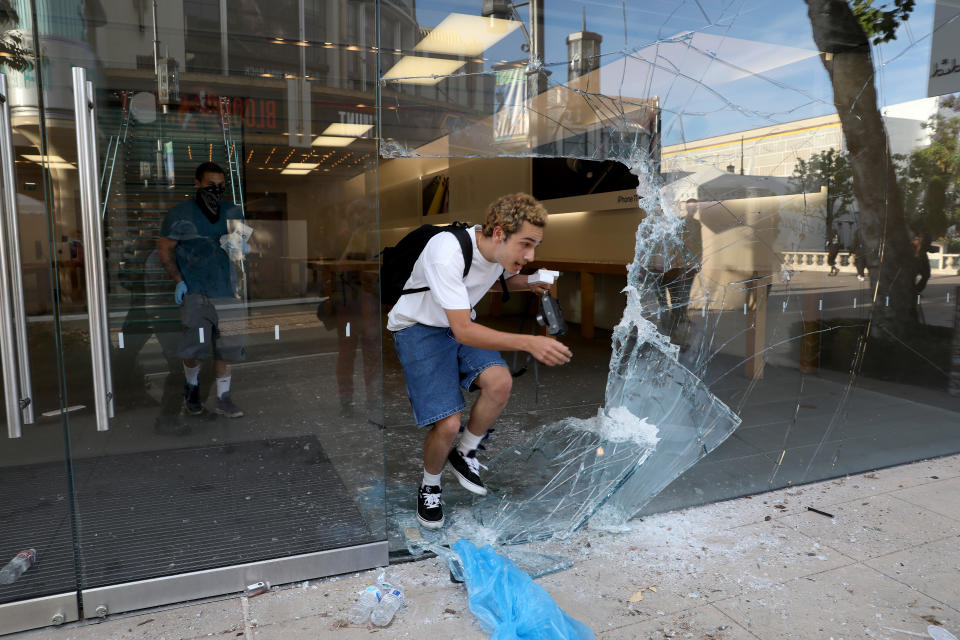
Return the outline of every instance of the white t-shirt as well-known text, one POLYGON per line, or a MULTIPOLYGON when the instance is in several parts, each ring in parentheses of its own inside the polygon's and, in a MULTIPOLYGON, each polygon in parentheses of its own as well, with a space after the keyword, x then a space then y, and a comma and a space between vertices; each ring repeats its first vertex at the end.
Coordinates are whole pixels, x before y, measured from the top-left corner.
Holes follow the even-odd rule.
MULTIPOLYGON (((427 291, 402 295, 388 315, 388 331, 399 331, 417 323, 437 327, 450 327, 444 309, 472 309, 490 289, 504 271, 502 266, 483 257, 478 248, 476 238, 482 227, 478 225, 468 230, 473 247, 472 263, 467 277, 463 279, 464 259, 462 248, 456 236, 449 232, 439 233, 429 240, 416 262, 404 289, 430 287, 427 291)), ((514 274, 507 273, 506 278, 514 274)))

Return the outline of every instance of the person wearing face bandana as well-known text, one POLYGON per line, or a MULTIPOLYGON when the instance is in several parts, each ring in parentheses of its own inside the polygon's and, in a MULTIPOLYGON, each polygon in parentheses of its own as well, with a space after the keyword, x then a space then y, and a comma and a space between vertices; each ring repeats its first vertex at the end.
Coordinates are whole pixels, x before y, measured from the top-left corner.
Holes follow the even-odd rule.
POLYGON ((233 401, 230 393, 231 363, 245 360, 245 309, 239 294, 239 281, 237 263, 250 248, 246 242, 232 240, 231 227, 242 223, 242 211, 232 203, 224 202, 225 176, 223 169, 215 163, 207 162, 198 166, 195 172, 196 194, 170 210, 163 221, 158 247, 159 257, 167 273, 175 284, 172 298, 181 308, 182 333, 177 355, 183 359, 185 412, 193 416, 204 413, 198 378, 202 360, 213 356, 217 391, 215 413, 232 418, 243 417, 243 412, 233 401))

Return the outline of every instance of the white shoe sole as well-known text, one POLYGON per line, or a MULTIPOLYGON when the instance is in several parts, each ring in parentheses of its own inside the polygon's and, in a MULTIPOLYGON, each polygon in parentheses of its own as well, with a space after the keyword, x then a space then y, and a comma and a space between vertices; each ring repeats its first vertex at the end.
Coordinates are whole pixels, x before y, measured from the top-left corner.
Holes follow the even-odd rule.
POLYGON ((440 521, 430 521, 423 519, 417 512, 417 519, 420 524, 424 528, 433 530, 442 528, 444 523, 443 517, 440 521))
POLYGON ((471 482, 455 469, 451 463, 450 467, 461 486, 470 492, 476 495, 483 496, 487 495, 487 490, 484 486, 479 486, 471 482))

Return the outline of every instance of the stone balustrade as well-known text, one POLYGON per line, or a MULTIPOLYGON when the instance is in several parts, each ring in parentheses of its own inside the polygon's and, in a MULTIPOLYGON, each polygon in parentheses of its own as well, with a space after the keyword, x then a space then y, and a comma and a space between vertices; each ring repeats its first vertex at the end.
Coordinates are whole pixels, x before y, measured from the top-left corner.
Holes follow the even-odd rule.
MULTIPOLYGON (((793 271, 818 271, 829 272, 830 268, 827 262, 827 251, 785 251, 781 253, 783 267, 793 271)), ((928 257, 930 261, 931 274, 947 275, 960 273, 960 254, 930 253, 928 257)), ((836 266, 841 272, 856 273, 853 254, 846 252, 840 252, 837 257, 836 266)))

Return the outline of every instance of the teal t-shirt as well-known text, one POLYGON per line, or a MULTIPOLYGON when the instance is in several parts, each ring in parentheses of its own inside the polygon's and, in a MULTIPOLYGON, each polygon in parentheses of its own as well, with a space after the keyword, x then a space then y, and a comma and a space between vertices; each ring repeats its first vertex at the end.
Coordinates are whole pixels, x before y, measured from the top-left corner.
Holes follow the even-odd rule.
POLYGON ((228 233, 227 220, 242 220, 241 210, 232 203, 220 202, 220 218, 212 224, 198 206, 193 197, 170 209, 163 221, 161 235, 177 242, 175 254, 178 267, 190 294, 202 294, 212 298, 229 298, 238 296, 236 267, 227 254, 220 246, 220 237, 228 233))

